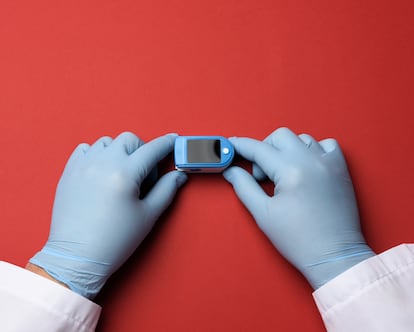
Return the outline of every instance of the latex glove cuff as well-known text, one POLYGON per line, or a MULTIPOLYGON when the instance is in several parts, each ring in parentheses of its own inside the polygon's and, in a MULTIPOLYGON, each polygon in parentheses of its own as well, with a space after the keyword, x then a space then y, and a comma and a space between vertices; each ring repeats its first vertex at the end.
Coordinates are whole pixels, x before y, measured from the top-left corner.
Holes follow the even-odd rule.
POLYGON ((73 256, 63 253, 51 248, 46 245, 43 249, 30 259, 30 263, 38 266, 45 270, 52 277, 68 286, 73 291, 82 296, 92 300, 97 295, 104 285, 108 277, 107 277, 110 264, 85 259, 81 257, 73 256))

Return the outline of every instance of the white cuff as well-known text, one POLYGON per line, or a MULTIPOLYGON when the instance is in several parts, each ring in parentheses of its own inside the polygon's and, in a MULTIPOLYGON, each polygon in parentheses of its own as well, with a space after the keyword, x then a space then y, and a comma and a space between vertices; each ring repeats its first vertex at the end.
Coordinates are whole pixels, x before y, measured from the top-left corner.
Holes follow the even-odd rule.
POLYGON ((5 262, 0 262, 0 306, 2 330, 4 321, 11 331, 23 331, 24 326, 39 331, 51 331, 63 328, 66 331, 94 331, 101 311, 101 307, 87 299, 56 283, 43 277, 24 269, 5 262))
POLYGON ((388 331, 394 325, 394 331, 412 331, 414 302, 414 244, 403 244, 370 258, 354 266, 336 277, 318 289, 312 294, 326 326, 329 331, 388 331))

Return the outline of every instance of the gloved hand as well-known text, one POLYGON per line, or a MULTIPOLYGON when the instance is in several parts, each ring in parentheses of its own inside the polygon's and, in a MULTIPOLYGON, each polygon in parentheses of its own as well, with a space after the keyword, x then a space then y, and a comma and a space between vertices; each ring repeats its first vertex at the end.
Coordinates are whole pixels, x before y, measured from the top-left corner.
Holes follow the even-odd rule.
POLYGON ((146 144, 133 134, 127 132, 120 135, 114 140, 109 137, 102 137, 91 146, 81 143, 74 151, 68 161, 58 185, 55 197, 50 233, 46 245, 29 262, 42 268, 51 276, 81 295, 91 299, 98 293, 110 275, 118 269, 134 251, 152 228, 156 220, 172 201, 177 190, 187 179, 184 173, 173 171, 166 174, 158 181, 144 199, 139 198, 141 184, 160 160, 172 151, 176 135, 171 134, 160 137, 146 144))
POLYGON ((261 169, 275 185, 274 195, 270 198, 249 173, 238 167, 232 167, 224 172, 224 178, 232 184, 238 197, 251 213, 260 228, 284 257, 301 271, 315 290, 328 281, 352 266, 374 255, 366 243, 361 232, 357 207, 353 187, 341 149, 335 139, 328 139, 318 142, 309 135, 303 134, 298 136, 286 128, 279 128, 262 142, 248 138, 234 138, 230 139, 237 153, 256 164, 253 174, 258 178, 263 178, 261 169))

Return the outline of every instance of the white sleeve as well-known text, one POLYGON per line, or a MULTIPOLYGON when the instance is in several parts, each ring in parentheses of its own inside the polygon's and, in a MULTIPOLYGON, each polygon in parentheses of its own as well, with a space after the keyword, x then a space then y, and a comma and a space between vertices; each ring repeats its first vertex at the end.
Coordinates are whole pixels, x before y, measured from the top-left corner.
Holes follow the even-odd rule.
POLYGON ((32 331, 47 332, 60 331, 64 332, 75 331, 94 331, 101 311, 101 307, 85 298, 56 283, 27 270, 5 262, 0 262, 0 330, 4 332, 15 332, 32 331))
POLYGON ((414 331, 414 244, 405 244, 393 248, 379 255, 370 258, 356 265, 330 281, 313 293, 313 295, 326 327, 329 332, 365 332, 369 331, 382 332, 396 331, 401 332, 414 331))

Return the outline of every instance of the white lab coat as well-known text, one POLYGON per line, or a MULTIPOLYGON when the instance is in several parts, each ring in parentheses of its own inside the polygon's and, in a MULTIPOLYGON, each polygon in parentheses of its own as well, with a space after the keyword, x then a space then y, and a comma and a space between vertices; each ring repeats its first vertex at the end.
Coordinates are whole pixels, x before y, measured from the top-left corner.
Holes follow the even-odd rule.
POLYGON ((326 327, 329 332, 405 332, 414 332, 414 244, 407 244, 398 246, 379 255, 370 258, 356 265, 335 278, 314 292, 313 295, 326 327))
MULTIPOLYGON (((397 332, 414 331, 414 244, 412 245, 401 245, 369 259, 353 267, 329 282, 316 291, 313 295, 326 327, 329 332, 367 332, 376 331, 397 332)), ((20 332, 33 331, 44 332, 60 331, 64 332, 75 331, 94 331, 101 311, 100 307, 92 302, 49 280, 26 270, 4 262, 0 262, 0 312, 1 332, 20 332)))

